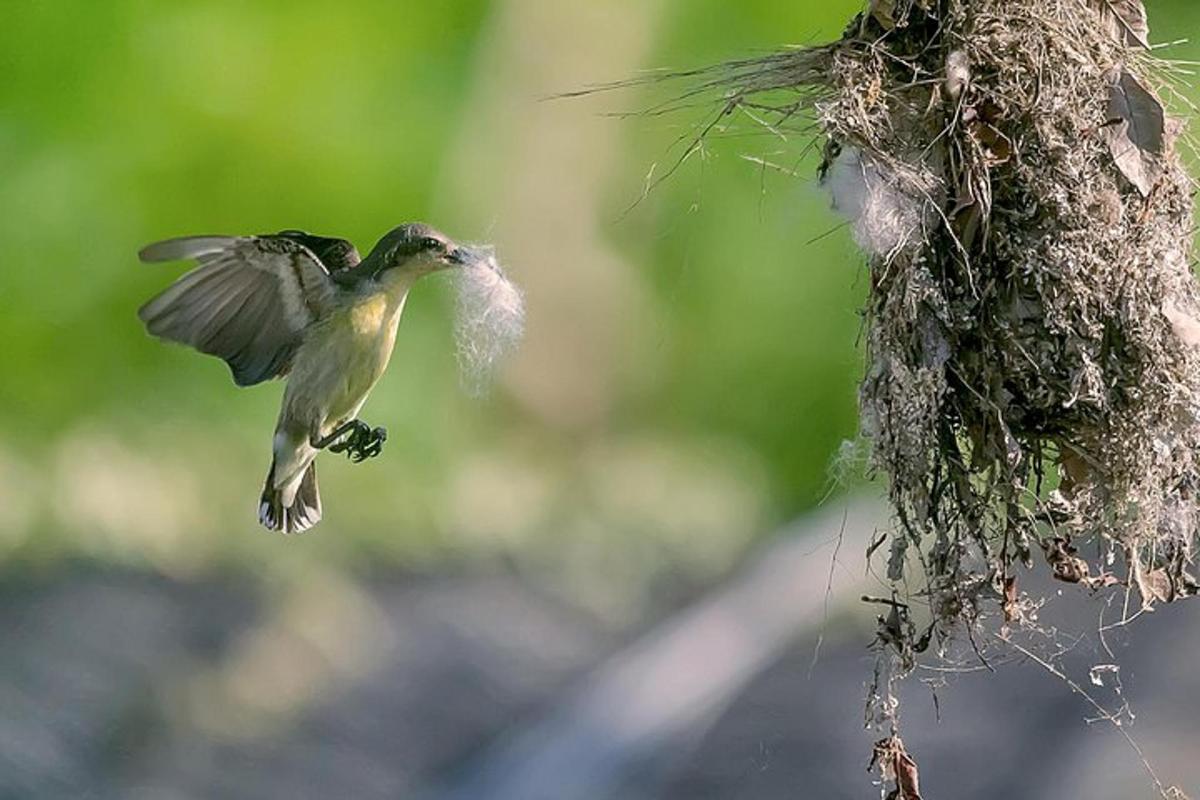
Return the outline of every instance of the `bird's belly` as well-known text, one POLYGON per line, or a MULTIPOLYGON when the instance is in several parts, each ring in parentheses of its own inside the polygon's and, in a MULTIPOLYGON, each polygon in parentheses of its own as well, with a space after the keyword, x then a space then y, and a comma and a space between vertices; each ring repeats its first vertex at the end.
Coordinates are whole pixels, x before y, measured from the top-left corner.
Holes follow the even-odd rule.
POLYGON ((337 426, 357 415, 367 396, 386 368, 394 345, 399 313, 384 313, 389 309, 355 307, 315 328, 301 346, 293 363, 284 404, 284 416, 301 422, 309 432, 324 436, 337 426))

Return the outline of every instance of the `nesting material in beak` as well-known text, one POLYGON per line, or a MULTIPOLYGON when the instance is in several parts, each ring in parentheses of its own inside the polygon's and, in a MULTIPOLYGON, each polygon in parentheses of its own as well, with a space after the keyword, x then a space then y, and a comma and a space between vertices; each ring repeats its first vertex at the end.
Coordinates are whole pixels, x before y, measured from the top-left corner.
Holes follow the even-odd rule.
POLYGON ((457 285, 457 294, 455 336, 464 385, 474 394, 481 394, 487 389, 502 359, 517 347, 524 333, 524 303, 522 291, 505 275, 496 258, 494 248, 487 246, 462 246, 454 254, 461 259, 461 267, 454 271, 457 285))

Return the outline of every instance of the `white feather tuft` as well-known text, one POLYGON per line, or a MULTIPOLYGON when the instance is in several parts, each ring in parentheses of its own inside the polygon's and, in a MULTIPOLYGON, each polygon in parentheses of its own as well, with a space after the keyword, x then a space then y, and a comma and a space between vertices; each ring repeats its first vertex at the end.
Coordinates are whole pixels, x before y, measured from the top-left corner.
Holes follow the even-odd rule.
POLYGON ((871 256, 887 257, 902 248, 919 234, 922 218, 922 202, 896 188, 885 169, 872 159, 865 157, 857 148, 845 147, 831 165, 825 179, 825 185, 832 197, 834 209, 841 214, 852 224, 856 243, 871 256))
POLYGON ((463 247, 467 255, 466 263, 456 271, 458 292, 455 330, 458 356, 464 384, 473 394, 481 394, 486 390, 503 358, 516 348, 524 334, 524 301, 522 292, 504 273, 495 256, 494 248, 482 246, 463 247))

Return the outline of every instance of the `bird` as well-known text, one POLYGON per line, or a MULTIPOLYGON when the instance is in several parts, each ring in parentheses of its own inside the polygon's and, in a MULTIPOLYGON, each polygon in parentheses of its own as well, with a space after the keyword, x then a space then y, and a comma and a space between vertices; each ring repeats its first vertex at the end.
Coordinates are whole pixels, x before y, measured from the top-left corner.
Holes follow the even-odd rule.
POLYGON ((289 534, 307 531, 323 518, 314 460, 320 451, 344 453, 357 463, 380 454, 387 437, 386 428, 369 426, 357 417, 390 360, 409 289, 424 275, 461 266, 470 252, 425 223, 405 223, 386 233, 364 260, 350 241, 293 230, 250 236, 187 236, 151 243, 138 252, 143 263, 193 261, 199 264, 141 307, 137 314, 150 335, 224 359, 237 386, 244 387, 279 378, 287 379, 272 442, 272 458, 260 500, 257 519, 267 529, 289 534))

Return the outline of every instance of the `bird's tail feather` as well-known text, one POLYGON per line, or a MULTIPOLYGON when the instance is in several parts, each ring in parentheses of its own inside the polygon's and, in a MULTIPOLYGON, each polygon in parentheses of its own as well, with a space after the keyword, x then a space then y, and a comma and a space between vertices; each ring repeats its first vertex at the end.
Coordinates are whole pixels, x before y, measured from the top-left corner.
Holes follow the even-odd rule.
POLYGON ((308 465, 290 506, 284 506, 285 488, 276 488, 274 479, 275 466, 273 462, 265 484, 259 507, 259 521, 267 529, 288 534, 304 532, 317 524, 323 518, 314 461, 308 465))

